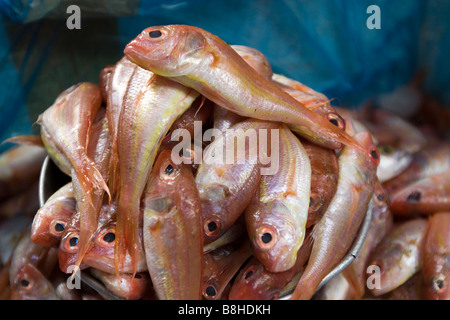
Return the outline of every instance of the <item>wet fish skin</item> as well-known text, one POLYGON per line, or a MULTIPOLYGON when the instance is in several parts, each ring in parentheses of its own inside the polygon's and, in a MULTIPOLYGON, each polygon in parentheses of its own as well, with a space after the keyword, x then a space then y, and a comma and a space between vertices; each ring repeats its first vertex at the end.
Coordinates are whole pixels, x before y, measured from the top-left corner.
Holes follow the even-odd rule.
POLYGON ((98 80, 99 86, 101 90, 102 100, 105 105, 107 104, 108 96, 110 89, 110 78, 114 71, 115 67, 115 65, 108 65, 102 69, 99 74, 99 78, 98 80))
POLYGON ((310 160, 306 151, 301 143, 286 125, 282 125, 279 131, 279 164, 278 169, 273 175, 262 175, 259 187, 245 211, 245 217, 247 229, 255 255, 270 272, 281 272, 292 268, 297 258, 297 253, 303 242, 306 231, 306 225, 310 199, 310 191, 311 171, 310 160))
POLYGON ((366 289, 366 285, 367 269, 371 253, 387 233, 392 229, 394 222, 393 215, 390 210, 388 196, 379 181, 375 185, 374 193, 372 198, 374 204, 372 214, 372 219, 366 237, 358 254, 351 264, 341 273, 349 283, 352 290, 348 295, 354 299, 360 299, 364 296, 366 289))
POLYGON ((196 27, 181 25, 168 25, 147 28, 125 47, 124 53, 131 60, 141 66, 161 75, 172 79, 196 90, 210 100, 223 107, 242 116, 257 118, 263 120, 278 121, 290 124, 292 129, 311 141, 329 148, 338 149, 345 145, 350 145, 356 148, 362 149, 350 136, 319 115, 311 111, 271 82, 252 69, 231 47, 218 37, 206 31, 196 27), (151 38, 150 34, 159 35, 151 38))
POLYGON ((27 263, 19 269, 11 287, 11 293, 10 300, 60 300, 57 294, 53 285, 33 264, 27 263))
POLYGON ((204 253, 207 253, 219 248, 240 240, 244 237, 247 237, 245 222, 243 215, 224 233, 224 234, 214 241, 204 245, 204 253))
POLYGON ((229 300, 269 300, 278 299, 284 287, 297 275, 302 272, 303 268, 309 257, 311 251, 313 240, 310 233, 308 233, 301 247, 297 253, 297 259, 295 264, 292 268, 282 272, 271 272, 264 267, 264 266, 256 257, 252 257, 243 267, 234 281, 229 294, 229 300))
POLYGON ((311 185, 310 200, 306 228, 311 227, 319 221, 328 207, 337 189, 339 168, 337 155, 333 150, 327 149, 314 144, 304 139, 299 138, 302 144, 307 153, 310 160, 311 172, 311 185))
POLYGON ((379 154, 368 132, 360 132, 356 133, 351 124, 346 127, 353 134, 355 138, 366 149, 365 153, 345 146, 339 156, 339 179, 336 193, 320 221, 315 225, 313 234, 314 242, 310 259, 291 297, 294 300, 298 299, 302 300, 311 298, 322 280, 341 260, 347 252, 354 240, 365 215, 374 190, 376 178, 376 170, 379 163, 379 154))
POLYGON ((235 244, 236 248, 232 245, 222 247, 204 255, 204 262, 202 293, 206 300, 218 300, 222 298, 225 288, 244 263, 252 254, 252 249, 249 241, 246 241, 238 246, 235 244))
POLYGON ((130 94, 129 88, 143 86, 145 82, 141 82, 136 85, 135 81, 133 81, 133 74, 138 66, 124 57, 115 64, 113 69, 105 68, 104 71, 103 80, 101 83, 102 92, 106 91, 106 115, 108 122, 108 128, 110 133, 111 139, 110 173, 109 174, 108 185, 114 198, 117 198, 118 190, 117 182, 119 169, 118 166, 117 142, 118 126, 120 115, 125 102, 125 98, 127 98, 126 102, 132 101, 136 98, 137 90, 131 91, 135 94, 130 94))
MULTIPOLYGON (((99 219, 104 223, 99 225, 94 236, 93 242, 83 257, 82 263, 79 265, 80 271, 89 267, 98 269, 101 271, 112 274, 116 274, 115 261, 115 250, 114 248, 116 236, 116 223, 114 215, 107 220, 99 219)), ((79 241, 79 214, 75 214, 65 230, 61 240, 58 252, 59 264, 60 270, 66 273, 72 272, 78 257, 79 241)), ((133 273, 134 269, 130 255, 126 254, 118 271, 120 273, 133 273)), ((142 272, 147 270, 143 247, 141 247, 137 263, 137 272, 142 272)), ((103 211, 107 211, 108 206, 104 206, 103 211)), ((101 213, 106 216, 107 212, 101 213)))
POLYGON ((369 108, 361 116, 361 121, 377 139, 379 144, 385 144, 394 146, 404 150, 410 153, 414 153, 426 146, 427 140, 423 133, 415 126, 410 123, 410 122, 395 114, 386 110, 369 108))
MULTIPOLYGON (((244 149, 235 151, 235 156, 241 151, 245 159, 234 158, 227 162, 227 149, 239 149, 238 141, 256 132, 256 136, 264 130, 269 135, 271 130, 280 128, 278 123, 262 121, 254 119, 249 119, 233 126, 223 135, 214 140, 204 151, 203 160, 198 169, 195 180, 201 198, 203 222, 203 234, 206 244, 214 241, 227 231, 244 212, 259 184, 261 176, 261 165, 259 160, 251 159, 251 152, 256 150, 246 142, 244 149), (221 159, 219 159, 219 150, 223 150, 221 159)), ((256 156, 260 155, 257 149, 256 156)))
POLYGON ((158 156, 144 192, 142 203, 143 209, 143 239, 148 270, 156 293, 160 300, 196 300, 201 299, 201 288, 203 269, 203 247, 201 206, 200 199, 193 175, 189 166, 182 163, 176 164, 171 160, 171 151, 165 150, 158 156))
POLYGON ((40 115, 37 122, 41 127, 41 136, 47 151, 54 161, 63 172, 76 175, 81 184, 83 191, 91 203, 91 197, 95 190, 101 189, 109 194, 109 189, 94 162, 88 157, 87 152, 90 130, 98 111, 101 106, 101 92, 97 85, 87 82, 82 82, 67 89, 59 95, 53 104, 40 115))
POLYGON ((380 152, 380 164, 377 171, 377 176, 379 180, 383 183, 387 181, 396 177, 410 165, 413 159, 413 157, 411 153, 405 150, 387 145, 377 145, 380 152))
POLYGON ((395 215, 406 217, 408 216, 413 217, 416 215, 427 215, 442 211, 446 211, 450 210, 450 171, 444 173, 435 175, 415 181, 393 194, 391 201, 391 209, 395 215))
POLYGON ((381 299, 386 300, 413 300, 415 301, 424 299, 424 280, 420 271, 412 276, 403 284, 395 289, 380 297, 381 299))
POLYGON ((57 262, 57 250, 53 248, 44 247, 34 243, 30 237, 30 231, 27 229, 22 235, 12 253, 9 269, 9 279, 11 284, 13 283, 19 271, 24 265, 31 264, 37 268, 47 277, 53 270, 57 262))
POLYGON ((370 257, 369 264, 380 267, 379 281, 380 287, 378 288, 369 289, 373 296, 380 296, 395 289, 404 283, 414 274, 421 269, 422 265, 423 244, 428 224, 426 219, 417 218, 417 219, 408 220, 395 225, 392 229, 381 241, 373 251, 370 257))
POLYGON ((273 74, 271 80, 279 87, 310 110, 322 116, 340 129, 345 130, 346 123, 345 120, 330 103, 331 100, 327 98, 324 94, 318 92, 298 81, 289 78, 281 74, 273 74))
POLYGON ((423 265, 421 274, 424 280, 424 298, 431 300, 450 300, 450 235, 450 212, 438 212, 434 214, 429 218, 428 227, 424 241, 423 256, 423 265))
POLYGON ((218 130, 218 133, 223 134, 226 130, 230 128, 234 125, 245 120, 247 118, 239 115, 220 106, 216 104, 214 104, 213 115, 213 125, 214 129, 218 130))
POLYGON ((410 165, 397 176, 385 182, 383 185, 387 192, 390 194, 394 193, 403 188, 412 182, 434 175, 443 173, 450 170, 450 144, 444 141, 437 143, 432 143, 423 147, 424 148, 414 153, 410 165))
POLYGON ((137 262, 139 254, 139 230, 140 201, 159 147, 163 139, 175 120, 187 110, 199 95, 197 91, 138 67, 133 74, 131 82, 134 86, 129 85, 124 100, 125 102, 120 114, 118 125, 117 141, 119 165, 117 222, 116 255, 116 269, 127 249, 134 262, 137 262), (128 95, 134 96, 134 91, 138 92, 135 100, 127 101, 128 95), (143 87, 141 81, 145 83, 143 87))
POLYGON ((117 275, 108 273, 95 268, 91 268, 90 273, 104 284, 105 288, 113 294, 121 298, 128 300, 137 300, 142 299, 145 295, 147 291, 151 286, 149 282, 149 278, 148 274, 144 273, 138 273, 134 276, 131 274, 127 274, 125 273, 117 275))
POLYGON ((24 145, 20 145, 12 147, 0 155, 0 201, 4 200, 25 189, 32 181, 37 180, 44 160, 47 155, 46 151, 43 147, 24 145))
POLYGON ((270 64, 266 56, 260 51, 254 48, 242 45, 231 45, 230 47, 238 53, 243 59, 248 64, 257 72, 267 79, 272 79, 273 72, 270 64))
MULTIPOLYGON (((77 175, 72 173, 72 183, 74 196, 76 200, 77 209, 80 214, 79 225, 79 241, 78 245, 76 266, 80 265, 86 252, 88 251, 92 244, 94 235, 97 230, 101 208, 105 198, 111 199, 103 190, 98 190, 91 195, 90 199, 85 192, 81 183, 77 175)), ((111 152, 111 141, 106 113, 106 109, 102 107, 98 111, 91 126, 91 130, 87 147, 87 154, 94 162, 104 181, 108 181, 110 172, 109 168, 111 152)))
POLYGON ((53 194, 39 210, 38 210, 33 219, 31 230, 31 240, 35 243, 47 247, 57 247, 61 238, 62 233, 71 217, 76 211, 76 201, 73 192, 72 182, 69 182, 53 194))

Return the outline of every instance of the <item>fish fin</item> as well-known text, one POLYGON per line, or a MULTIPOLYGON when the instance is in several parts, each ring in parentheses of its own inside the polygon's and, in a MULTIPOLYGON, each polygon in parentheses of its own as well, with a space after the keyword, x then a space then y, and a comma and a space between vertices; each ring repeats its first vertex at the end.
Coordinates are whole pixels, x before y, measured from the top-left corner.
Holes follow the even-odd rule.
POLYGON ((194 115, 194 118, 196 118, 199 111, 200 111, 206 100, 206 97, 205 96, 201 96, 201 101, 199 106, 197 110, 194 115))
POLYGON ((93 189, 103 189, 108 195, 109 199, 111 199, 111 195, 108 187, 106 183, 98 169, 92 161, 86 156, 85 156, 80 165, 77 164, 73 165, 73 169, 76 176, 84 193, 85 193, 90 204, 94 207, 92 200, 92 192, 96 190, 93 189))
POLYGON ((21 135, 19 136, 11 137, 3 141, 0 145, 6 143, 12 143, 22 145, 36 146, 44 148, 44 144, 40 135, 21 135))
POLYGON ((119 266, 122 266, 126 258, 127 251, 130 256, 134 275, 137 273, 137 266, 139 255, 139 203, 134 206, 122 203, 119 197, 119 200, 116 218, 117 222, 116 227, 115 260, 115 269, 116 273, 119 272, 119 266), (137 214, 133 214, 137 212, 137 214))
MULTIPOLYGON (((102 193, 103 196, 95 195, 95 202, 89 200, 89 204, 84 201, 80 201, 84 198, 89 199, 79 180, 77 175, 73 174, 72 183, 76 198, 79 203, 77 204, 80 217, 79 219, 80 227, 77 257, 75 264, 78 268, 80 266, 85 255, 91 247, 93 243, 93 238, 97 229, 98 221, 98 217, 100 212, 102 199, 103 199, 104 193, 102 193)), ((72 169, 73 172, 76 169, 72 169)))
POLYGON ((332 101, 336 99, 337 98, 333 98, 331 99, 327 99, 327 100, 320 103, 318 103, 312 107, 308 109, 313 110, 314 110, 323 106, 330 103, 332 101))

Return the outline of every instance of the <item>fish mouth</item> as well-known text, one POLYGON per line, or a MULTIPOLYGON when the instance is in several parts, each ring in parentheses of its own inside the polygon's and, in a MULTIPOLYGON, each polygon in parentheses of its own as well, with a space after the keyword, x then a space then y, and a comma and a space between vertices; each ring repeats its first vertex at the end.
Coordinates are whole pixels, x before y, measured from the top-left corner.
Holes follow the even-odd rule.
POLYGON ((144 60, 145 54, 145 50, 139 43, 137 39, 135 39, 125 46, 124 53, 127 59, 132 62, 138 65, 141 65, 144 60))

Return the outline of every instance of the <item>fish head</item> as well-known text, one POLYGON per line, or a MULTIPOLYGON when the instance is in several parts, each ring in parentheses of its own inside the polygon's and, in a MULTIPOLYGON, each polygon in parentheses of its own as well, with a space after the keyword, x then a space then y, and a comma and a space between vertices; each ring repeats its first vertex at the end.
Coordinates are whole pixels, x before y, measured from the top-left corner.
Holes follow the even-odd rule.
POLYGON ((412 161, 413 157, 411 153, 403 149, 387 144, 382 144, 377 146, 380 153, 380 164, 377 171, 377 175, 381 182, 385 182, 398 175, 410 165, 412 161))
POLYGON ((361 132, 357 132, 354 136, 355 139, 360 145, 366 151, 364 159, 365 164, 373 166, 375 169, 379 166, 380 162, 380 153, 378 149, 375 145, 373 141, 372 137, 369 132, 365 131, 359 131, 361 132))
POLYGON ((76 210, 76 202, 74 198, 67 198, 60 202, 56 202, 51 205, 41 207, 36 214, 33 220, 31 231, 31 240, 37 244, 47 247, 53 247, 58 245, 64 231, 70 219, 76 210))
POLYGON ((165 26, 154 26, 145 29, 133 40, 125 47, 124 54, 131 61, 142 67, 162 76, 169 77, 180 76, 186 74, 186 70, 195 65, 202 56, 202 52, 206 45, 206 40, 201 29, 189 26, 179 25, 167 25, 165 26))
POLYGON ((12 287, 11 295, 11 299, 16 300, 53 300, 58 299, 55 292, 54 288, 47 278, 33 265, 29 263, 27 263, 20 268, 14 280, 12 287))
POLYGON ((229 300, 263 300, 278 299, 281 289, 274 286, 270 286, 266 283, 270 282, 270 278, 274 275, 268 272, 257 258, 252 257, 241 270, 234 281, 229 294, 229 300))
POLYGON ((230 197, 231 192, 226 185, 217 183, 211 183, 203 188, 199 188, 199 190, 202 208, 203 222, 204 236, 207 241, 212 241, 220 237, 225 232, 226 224, 223 217, 227 215, 221 204, 230 197))
POLYGON ((254 254, 269 271, 274 272, 280 272, 285 271, 293 267, 297 258, 297 253, 305 237, 305 231, 297 227, 297 223, 290 212, 292 210, 288 204, 278 200, 275 200, 265 205, 260 207, 258 214, 262 217, 261 221, 257 224, 252 238, 252 242, 254 250, 254 254))
POLYGON ((116 274, 112 273, 108 273, 94 268, 89 272, 95 277, 102 282, 109 291, 119 297, 123 298, 127 300, 136 300, 142 298, 149 288, 150 279, 148 273, 143 272, 141 273, 136 273, 133 277, 133 274, 125 273, 116 274))
POLYGON ((97 268, 106 272, 109 272, 114 269, 114 256, 116 233, 116 222, 114 221, 106 224, 100 228, 95 235, 92 247, 87 251, 83 259, 83 263, 89 266, 97 268))
POLYGON ((424 273, 424 295, 427 299, 432 300, 448 300, 450 297, 450 257, 447 253, 447 255, 435 255, 433 258, 435 264, 433 270, 429 273, 428 267, 426 273, 424 273))
POLYGON ((61 270, 66 273, 70 273, 74 270, 73 268, 76 264, 78 250, 79 236, 79 230, 71 230, 64 233, 61 239, 59 247, 58 254, 59 266, 61 270))
POLYGON ((329 122, 331 123, 340 129, 345 131, 346 127, 346 122, 344 118, 335 111, 333 110, 326 112, 326 116, 329 122))
POLYGON ((158 156, 156 160, 149 179, 149 185, 153 185, 157 188, 166 188, 167 186, 174 187, 182 180, 185 175, 192 175, 192 172, 189 166, 180 161, 178 161, 180 158, 178 154, 174 153, 170 149, 166 149, 161 152, 158 156))

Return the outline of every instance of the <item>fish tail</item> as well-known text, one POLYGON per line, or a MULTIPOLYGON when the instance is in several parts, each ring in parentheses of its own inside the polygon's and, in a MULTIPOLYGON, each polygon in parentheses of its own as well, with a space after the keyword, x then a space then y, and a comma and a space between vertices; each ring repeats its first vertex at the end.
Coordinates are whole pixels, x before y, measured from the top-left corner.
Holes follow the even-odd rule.
POLYGON ((198 112, 200 111, 206 100, 206 97, 205 96, 201 96, 201 101, 199 106, 197 110, 194 115, 194 117, 197 117, 198 112))
POLYGON ((117 147, 117 135, 115 135, 112 140, 110 152, 111 153, 109 161, 109 176, 108 185, 112 194, 114 198, 116 201, 119 193, 118 187, 120 185, 118 184, 119 178, 119 169, 118 171, 119 166, 118 163, 119 163, 117 147))
POLYGON ((118 275, 120 267, 123 266, 126 256, 125 236, 124 233, 124 224, 118 213, 117 217, 116 232, 115 244, 114 257, 114 266, 115 274, 118 275))
POLYGON ((77 258, 75 262, 75 268, 79 268, 84 258, 84 257, 91 247, 93 243, 92 241, 92 237, 93 233, 92 232, 88 230, 84 231, 80 230, 79 239, 78 249, 77 254, 77 258))
POLYGON ((110 191, 106 183, 98 169, 92 161, 86 156, 83 160, 81 164, 75 164, 73 167, 80 184, 83 191, 87 196, 88 200, 92 207, 94 206, 92 199, 92 195, 93 189, 103 189, 107 193, 110 200, 111 200, 111 196, 110 191))
POLYGON ((125 204, 119 197, 119 204, 117 214, 116 243, 115 268, 117 273, 119 265, 125 261, 127 250, 130 256, 133 269, 133 275, 137 274, 137 270, 139 255, 139 202, 134 206, 125 204))

